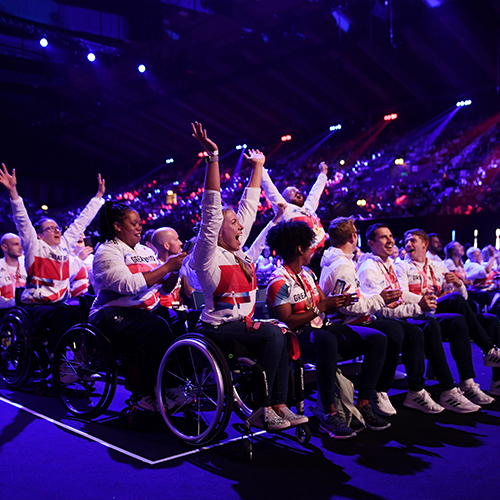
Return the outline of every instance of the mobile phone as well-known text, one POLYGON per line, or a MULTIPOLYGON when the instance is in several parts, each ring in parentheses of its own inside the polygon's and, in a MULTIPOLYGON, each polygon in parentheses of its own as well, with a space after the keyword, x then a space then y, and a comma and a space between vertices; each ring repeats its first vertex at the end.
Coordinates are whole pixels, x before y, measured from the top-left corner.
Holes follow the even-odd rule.
POLYGON ((92 242, 92 237, 90 236, 88 236, 84 238, 84 244, 85 246, 89 246, 93 247, 94 246, 92 242))
POLYGON ((344 290, 346 285, 346 282, 343 280, 338 279, 336 282, 334 289, 334 295, 337 295, 343 293, 344 290))

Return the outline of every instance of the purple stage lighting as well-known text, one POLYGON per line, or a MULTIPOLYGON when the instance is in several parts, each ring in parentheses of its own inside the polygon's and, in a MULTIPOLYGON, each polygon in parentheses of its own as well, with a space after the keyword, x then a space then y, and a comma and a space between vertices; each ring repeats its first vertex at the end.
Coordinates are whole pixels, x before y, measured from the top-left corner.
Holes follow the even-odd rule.
POLYGON ((140 73, 144 73, 146 70, 146 66, 144 64, 140 64, 138 67, 138 70, 140 73))
POLYGON ((88 61, 93 62, 96 60, 96 57, 94 53, 90 52, 87 55, 87 57, 88 61))
POLYGON ((40 45, 44 48, 48 46, 48 40, 45 38, 41 38, 39 42, 40 45))

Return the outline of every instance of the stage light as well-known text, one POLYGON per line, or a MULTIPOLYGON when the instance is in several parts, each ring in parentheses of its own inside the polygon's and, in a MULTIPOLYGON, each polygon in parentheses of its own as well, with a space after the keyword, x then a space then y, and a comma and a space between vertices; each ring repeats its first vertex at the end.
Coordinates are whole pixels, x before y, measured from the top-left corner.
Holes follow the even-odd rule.
POLYGON ((48 46, 48 40, 44 37, 40 39, 39 44, 44 48, 48 46))
POLYGON ((174 159, 172 158, 168 158, 170 159, 166 159, 165 162, 166 164, 170 164, 174 162, 174 159))
POLYGON ((87 57, 88 61, 93 62, 96 60, 96 57, 94 53, 93 52, 89 52, 87 55, 87 57))
POLYGON ((341 124, 336 124, 338 125, 330 126, 329 129, 331 131, 340 130, 342 128, 341 124))
POLYGON ((198 155, 199 158, 202 158, 208 156, 208 153, 205 151, 201 152, 199 152, 198 155))
POLYGON ((398 165, 403 165, 404 163, 404 159, 402 158, 397 158, 399 159, 395 159, 395 164, 398 165))
POLYGON ((396 113, 392 113, 384 116, 384 121, 390 121, 394 120, 398 118, 398 115, 396 113))
POLYGON ((140 64, 137 69, 140 73, 144 73, 146 70, 146 66, 144 64, 140 64))
POLYGON ((456 107, 462 107, 471 105, 472 101, 470 99, 468 100, 460 101, 456 103, 456 107))
POLYGON ((474 240, 473 245, 474 247, 478 247, 478 231, 479 230, 475 229, 473 235, 474 233, 474 240))
POLYGON ((341 11, 340 9, 338 10, 331 8, 331 13, 337 24, 341 30, 347 33, 349 30, 351 22, 350 21, 341 11))
POLYGON ((496 238, 496 243, 495 248, 498 250, 500 250, 500 230, 498 227, 495 232, 496 238))
POLYGON ((443 2, 443 0, 423 0, 424 3, 430 8, 436 8, 441 6, 443 2))
POLYGON ((48 206, 44 204, 44 205, 41 206, 41 208, 43 211, 47 211, 49 207, 48 206))
POLYGON ((340 162, 340 165, 344 165, 345 164, 345 160, 341 159, 343 160, 340 160, 339 164, 340 162))
POLYGON ((358 199, 357 202, 356 202, 358 206, 363 207, 367 205, 367 203, 365 199, 358 199))
POLYGON ((243 145, 238 145, 234 148, 237 150, 245 149, 247 148, 247 144, 241 144, 243 145))
POLYGON ((292 136, 290 135, 285 135, 281 137, 281 141, 284 142, 290 141, 292 138, 292 136))

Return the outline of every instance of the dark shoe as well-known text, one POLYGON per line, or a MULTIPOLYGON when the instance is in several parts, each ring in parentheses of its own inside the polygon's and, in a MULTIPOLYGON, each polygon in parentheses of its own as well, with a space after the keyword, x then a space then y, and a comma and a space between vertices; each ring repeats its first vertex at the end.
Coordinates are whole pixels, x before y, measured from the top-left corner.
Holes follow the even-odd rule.
POLYGON ((336 439, 348 439, 356 436, 356 432, 352 429, 348 427, 340 415, 336 411, 336 413, 324 415, 320 420, 319 431, 329 434, 331 438, 336 439))
POLYGON ((376 431, 380 431, 388 428, 392 425, 390 423, 379 416, 375 413, 370 403, 366 404, 360 411, 360 412, 364 419, 366 426, 371 430, 376 431))

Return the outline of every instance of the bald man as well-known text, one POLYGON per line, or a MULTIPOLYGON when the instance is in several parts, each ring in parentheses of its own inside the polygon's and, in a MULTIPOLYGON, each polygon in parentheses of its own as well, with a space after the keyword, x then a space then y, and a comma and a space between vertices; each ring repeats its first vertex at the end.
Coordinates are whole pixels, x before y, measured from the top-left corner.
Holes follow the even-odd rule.
MULTIPOLYGON (((187 319, 186 309, 183 304, 181 293, 182 288, 190 296, 192 290, 188 283, 186 278, 179 272, 172 272, 169 277, 165 282, 163 288, 164 293, 160 294, 160 305, 170 310, 170 319, 169 324, 173 332, 176 337, 186 332, 186 328, 185 323, 187 319)), ((151 238, 151 242, 157 255, 158 259, 162 264, 167 261, 169 257, 182 253, 182 243, 177 233, 173 228, 167 227, 163 227, 156 230, 151 238)))
POLYGON ((0 309, 4 312, 8 309, 15 306, 15 300, 16 288, 24 288, 26 283, 26 269, 25 271, 23 252, 20 237, 13 233, 5 233, 0 240, 0 246, 5 256, 0 261, 0 309))

